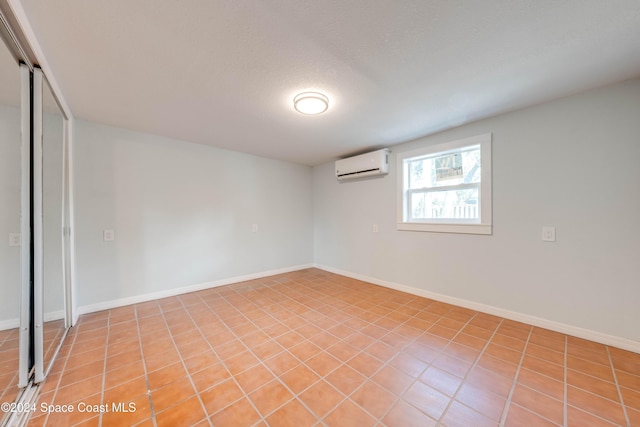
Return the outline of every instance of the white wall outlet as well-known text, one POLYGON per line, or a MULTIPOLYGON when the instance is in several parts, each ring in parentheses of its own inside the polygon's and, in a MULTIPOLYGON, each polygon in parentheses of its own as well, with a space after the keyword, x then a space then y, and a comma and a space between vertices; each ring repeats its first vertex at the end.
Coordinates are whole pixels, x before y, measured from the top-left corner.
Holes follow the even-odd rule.
POLYGON ((103 230, 103 240, 106 241, 111 241, 115 240, 115 234, 114 230, 103 230))
POLYGON ((378 224, 373 224, 372 227, 372 232, 374 233, 378 233, 379 231, 379 229, 378 224))
POLYGON ((18 233, 10 233, 9 236, 9 245, 10 247, 14 247, 21 246, 21 235, 18 233))
POLYGON ((252 223, 252 232, 258 232, 258 224, 254 223, 253 225, 252 223))
POLYGON ((549 242, 555 242, 556 240, 556 231, 555 227, 549 226, 543 226, 542 229, 542 241, 549 242))

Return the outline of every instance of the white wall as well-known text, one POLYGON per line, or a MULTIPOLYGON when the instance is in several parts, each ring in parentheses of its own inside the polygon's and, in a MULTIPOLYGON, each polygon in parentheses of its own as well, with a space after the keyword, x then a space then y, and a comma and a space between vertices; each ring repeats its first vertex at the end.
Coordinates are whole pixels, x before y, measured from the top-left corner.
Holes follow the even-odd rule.
POLYGON ((319 265, 447 296, 454 297, 635 341, 640 341, 640 134, 640 80, 634 80, 467 125, 440 134, 392 147, 391 173, 385 178, 339 183, 334 178, 333 163, 315 167, 313 173, 315 262, 319 265), (489 132, 493 133, 493 236, 396 231, 396 154, 416 148, 489 132), (557 243, 541 242, 542 225, 557 226, 557 243), (373 223, 379 224, 380 233, 372 233, 373 223))
POLYGON ((74 149, 76 269, 77 306, 88 306, 246 275, 309 264, 313 262, 312 224, 311 168, 224 150, 106 126, 78 120, 76 124, 74 149), (115 229, 115 241, 103 241, 104 229, 115 229), (258 223, 258 233, 252 233, 251 226, 258 223))
POLYGON ((10 233, 20 233, 21 154, 20 119, 20 110, 16 107, 0 105, 0 329, 18 326, 20 303, 20 247, 8 247, 8 238, 10 233))

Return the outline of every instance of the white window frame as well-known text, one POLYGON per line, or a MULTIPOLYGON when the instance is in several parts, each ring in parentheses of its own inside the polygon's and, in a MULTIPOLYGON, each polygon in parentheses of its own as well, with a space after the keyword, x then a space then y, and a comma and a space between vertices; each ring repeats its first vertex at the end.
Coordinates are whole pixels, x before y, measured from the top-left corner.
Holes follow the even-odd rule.
MULTIPOLYGON (((481 135, 457 140, 418 149, 402 153, 398 153, 397 158, 397 230, 414 231, 492 235, 492 185, 491 181, 492 175, 492 133, 481 135), (454 152, 462 148, 475 145, 480 145, 481 171, 481 179, 479 185, 479 206, 480 220, 471 223, 463 220, 449 219, 434 219, 418 221, 412 221, 408 219, 408 195, 411 191, 406 188, 408 180, 405 168, 408 160, 419 157, 433 157, 454 152)), ((452 188, 465 188, 470 184, 461 184, 452 188)))

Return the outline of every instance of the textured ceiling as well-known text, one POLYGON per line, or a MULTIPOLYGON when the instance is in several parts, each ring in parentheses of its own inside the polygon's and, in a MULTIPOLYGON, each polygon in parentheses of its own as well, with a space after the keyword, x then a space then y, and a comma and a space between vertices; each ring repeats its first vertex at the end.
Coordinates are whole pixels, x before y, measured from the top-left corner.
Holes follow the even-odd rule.
POLYGON ((74 0, 58 1, 22 0, 23 7, 66 99, 77 118, 273 158, 314 165, 363 150, 396 144, 479 119, 640 75, 640 2, 636 0, 489 0, 483 1, 385 0, 314 1, 308 0, 74 0), (302 116, 293 110, 290 99, 304 89, 321 90, 331 98, 330 110, 319 116, 302 116))

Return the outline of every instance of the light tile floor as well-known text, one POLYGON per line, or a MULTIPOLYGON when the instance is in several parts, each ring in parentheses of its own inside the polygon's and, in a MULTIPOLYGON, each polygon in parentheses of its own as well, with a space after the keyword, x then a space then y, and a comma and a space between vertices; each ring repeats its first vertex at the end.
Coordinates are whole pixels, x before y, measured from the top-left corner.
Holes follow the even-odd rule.
POLYGON ((377 286, 314 269, 310 269, 86 315, 71 330, 40 397, 29 426, 129 426, 375 426, 583 426, 640 425, 640 355, 539 328, 377 286), (73 413, 41 412, 42 406, 72 404, 73 413), (89 412, 93 405, 107 405, 110 412, 89 412))

